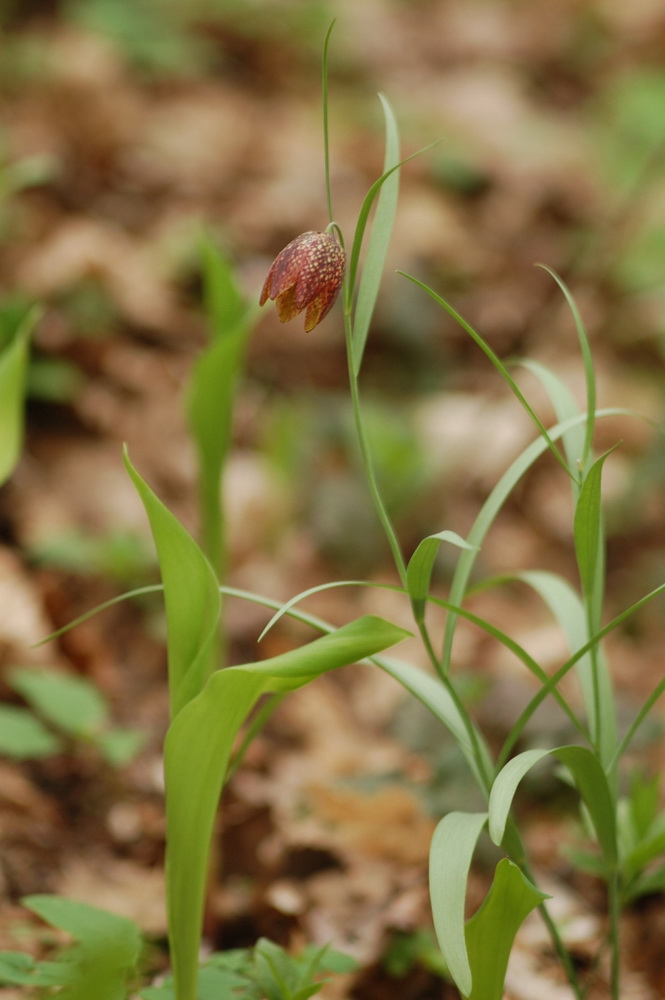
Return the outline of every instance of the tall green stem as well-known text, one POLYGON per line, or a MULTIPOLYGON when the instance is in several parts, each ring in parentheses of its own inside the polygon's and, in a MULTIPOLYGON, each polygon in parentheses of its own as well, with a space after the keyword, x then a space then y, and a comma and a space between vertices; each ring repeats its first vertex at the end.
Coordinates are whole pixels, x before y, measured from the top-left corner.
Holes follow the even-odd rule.
POLYGON ((364 470, 370 494, 378 517, 386 535, 400 579, 402 586, 406 588, 406 566, 396 533, 382 499, 378 486, 360 405, 358 381, 354 368, 353 357, 353 335, 350 312, 345 308, 345 330, 348 370, 355 425, 364 470))
POLYGON ((328 55, 330 38, 335 23, 334 19, 328 29, 324 43, 322 63, 322 99, 323 121, 324 163, 325 187, 329 222, 333 221, 332 195, 330 178, 329 145, 328 102, 328 55))
POLYGON ((611 994, 612 1000, 620 1000, 620 895, 619 872, 614 871, 608 881, 609 934, 611 958, 611 994))

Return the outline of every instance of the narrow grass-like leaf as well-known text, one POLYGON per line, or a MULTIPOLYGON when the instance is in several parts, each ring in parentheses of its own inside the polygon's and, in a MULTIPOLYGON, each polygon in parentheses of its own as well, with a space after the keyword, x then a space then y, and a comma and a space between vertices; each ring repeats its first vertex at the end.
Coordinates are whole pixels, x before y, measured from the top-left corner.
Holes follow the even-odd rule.
POLYGON ((455 702, 439 680, 412 664, 391 657, 377 656, 372 658, 373 662, 396 680, 431 712, 449 730, 463 755, 482 792, 486 794, 494 771, 494 767, 490 751, 484 737, 474 725, 472 738, 455 702))
POLYGON ((368 616, 351 623, 300 648, 264 661, 214 672, 200 694, 189 701, 173 720, 165 743, 165 765, 167 796, 168 847, 166 860, 172 957, 178 1000, 196 1000, 197 967, 208 854, 216 810, 236 735, 260 695, 293 690, 325 672, 367 657, 400 641, 410 633, 379 618, 368 616))
POLYGON ((124 601, 162 592, 164 588, 160 583, 134 589, 118 595, 94 607, 48 635, 34 644, 33 648, 37 648, 65 634, 96 615, 124 601))
MULTIPOLYGON (((591 742, 597 747, 603 766, 608 766, 613 758, 617 743, 616 709, 611 679, 602 651, 599 647, 595 655, 595 665, 589 652, 576 662, 576 668, 583 696, 590 729, 591 742), (597 726, 597 713, 603 721, 599 732, 597 726), (598 698, 600 711, 596 712, 596 698, 598 698)), ((567 639, 571 654, 582 648, 589 638, 587 618, 583 604, 579 596, 566 580, 556 574, 542 571, 525 571, 515 576, 532 587, 546 604, 559 624, 567 639)))
POLYGON ((451 812, 440 821, 435 830, 430 849, 429 881, 431 902, 436 936, 451 976, 464 996, 468 998, 472 988, 472 974, 466 945, 464 924, 466 891, 469 870, 478 839, 487 821, 487 813, 473 813, 451 812))
POLYGON ((192 698, 199 693, 214 666, 215 646, 220 610, 220 595, 215 573, 196 543, 140 476, 131 463, 125 449, 124 456, 125 466, 139 494, 149 519, 158 555, 164 590, 168 637, 169 698, 172 718, 192 698))
MULTIPOLYGON (((535 375, 543 386, 552 404, 558 422, 562 423, 579 416, 581 411, 569 389, 556 374, 543 364, 529 359, 520 359, 518 364, 535 375)), ((575 424, 561 436, 569 469, 583 472, 585 468, 585 427, 579 424, 575 424)), ((576 482, 574 488, 575 500, 578 492, 576 482)))
MULTIPOLYGON (((451 584, 450 603, 461 606, 464 602, 468 584, 479 552, 486 535, 513 489, 535 462, 547 451, 548 443, 540 436, 535 440, 514 460, 495 486, 483 505, 467 535, 467 541, 472 548, 461 552, 451 584)), ((455 615, 449 615, 446 624, 443 643, 442 662, 445 671, 449 671, 456 620, 455 615)), ((585 415, 581 415, 549 428, 549 436, 552 441, 558 440, 571 428, 584 423, 585 415)), ((598 412, 597 417, 603 417, 620 415, 641 417, 641 415, 623 408, 608 408, 598 412)))
POLYGON ((0 351, 0 486, 9 478, 20 454, 23 437, 23 410, 30 335, 39 314, 36 310, 31 310, 28 314, 23 316, 12 338, 0 351))
POLYGON ((466 941, 473 985, 468 1000, 502 1000, 504 984, 508 962, 516 933, 529 913, 549 897, 531 883, 516 864, 505 858, 498 863, 492 885, 481 907, 466 924, 466 941))
POLYGON ((506 366, 486 341, 444 298, 439 295, 430 287, 416 278, 402 271, 397 271, 423 290, 449 314, 474 341, 478 345, 507 384, 534 424, 555 458, 571 479, 576 478, 542 422, 529 403, 506 366))
POLYGON ((432 572, 441 542, 446 542, 462 549, 473 549, 471 545, 455 532, 450 530, 444 530, 427 537, 420 542, 408 563, 406 579, 408 592, 411 598, 415 619, 421 625, 424 621, 426 604, 432 572))
POLYGON ((586 421, 584 450, 582 458, 582 468, 586 468, 591 454, 596 416, 596 398, 595 373, 592 355, 586 331, 579 310, 571 293, 564 281, 547 265, 539 264, 555 281, 563 293, 574 320, 577 333, 584 366, 586 385, 586 421))
MULTIPOLYGON (((597 647, 602 639, 655 598, 665 593, 665 583, 653 590, 626 609, 596 633, 553 674, 528 704, 513 727, 499 756, 499 760, 505 760, 509 753, 516 744, 526 724, 538 707, 557 686, 565 676, 593 647, 597 647)), ((649 709, 665 691, 665 682, 660 681, 638 713, 615 750, 611 760, 606 767, 606 771, 609 776, 616 770, 616 766, 647 714, 649 709)))
POLYGON ((555 756, 571 773, 581 797, 588 810, 608 868, 613 869, 617 860, 617 840, 615 810, 607 778, 595 754, 587 748, 578 746, 565 746, 548 750, 536 749, 523 752, 506 764, 496 777, 489 799, 489 833, 494 843, 500 846, 503 840, 507 821, 517 787, 528 771, 547 756, 555 756))
MULTIPOLYGON (((399 183, 399 172, 396 168, 399 163, 399 133, 394 113, 385 95, 379 94, 385 119, 385 155, 383 176, 385 180, 379 193, 356 303, 353 322, 353 363, 355 374, 359 374, 372 315, 378 293, 397 207, 399 183)), ((362 224, 359 217, 358 228, 362 224)))
POLYGON ((258 639, 259 643, 284 615, 289 613, 290 609, 307 598, 316 594, 341 587, 358 587, 384 589, 393 591, 402 592, 401 588, 394 585, 382 584, 361 580, 346 580, 342 581, 334 581, 312 587, 295 595, 281 605, 263 629, 258 639))
POLYGON ((575 512, 574 523, 575 550, 582 587, 587 601, 595 600, 597 579, 598 563, 602 556, 602 510, 601 506, 602 490, 602 471, 605 460, 618 445, 615 445, 596 460, 589 470, 582 484, 575 512))
POLYGON ((231 442, 233 405, 237 383, 243 366, 246 345, 252 324, 252 314, 236 284, 231 266, 206 237, 202 244, 204 287, 210 342, 193 366, 187 397, 187 414, 198 457, 198 491, 200 510, 202 548, 219 577, 224 575, 225 551, 224 526, 221 493, 222 472, 231 442))

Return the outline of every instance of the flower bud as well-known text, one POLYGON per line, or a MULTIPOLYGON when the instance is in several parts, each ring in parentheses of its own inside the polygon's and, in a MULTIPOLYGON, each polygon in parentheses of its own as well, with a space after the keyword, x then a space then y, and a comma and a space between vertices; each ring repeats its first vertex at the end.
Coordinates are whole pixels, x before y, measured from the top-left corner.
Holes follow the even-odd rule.
POLYGON ((276 301, 279 318, 282 323, 289 321, 306 308, 305 330, 309 332, 327 315, 337 297, 343 281, 346 261, 345 252, 331 233, 310 231, 295 238, 276 257, 270 269, 260 297, 260 306, 269 298, 276 301))

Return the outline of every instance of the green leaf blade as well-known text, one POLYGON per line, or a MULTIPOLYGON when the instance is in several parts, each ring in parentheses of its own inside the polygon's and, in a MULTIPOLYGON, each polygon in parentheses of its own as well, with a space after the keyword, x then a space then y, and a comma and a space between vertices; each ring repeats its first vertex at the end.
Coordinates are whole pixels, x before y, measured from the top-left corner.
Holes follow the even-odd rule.
POLYGON ((493 882, 488 894, 479 910, 471 917, 466 926, 466 941, 473 984, 468 1000, 502 1000, 507 967, 515 936, 525 918, 548 897, 534 886, 524 875, 516 864, 504 858, 497 865, 493 882))
POLYGON ((9 341, 0 351, 0 486, 9 478, 18 460, 21 451, 23 438, 23 412, 30 334, 38 316, 38 311, 33 309, 26 314, 18 324, 16 331, 9 341))
POLYGON ((367 218, 374 196, 379 193, 353 319, 353 366, 357 378, 360 370, 371 319, 378 294, 389 243, 396 213, 399 187, 399 158, 400 148, 398 126, 391 106, 383 94, 379 94, 385 119, 385 150, 384 169, 379 188, 372 187, 368 195, 369 201, 366 214, 361 210, 355 236, 349 272, 351 283, 354 279, 367 218))
POLYGON ((418 624, 422 624, 424 620, 426 603, 431 576, 441 542, 446 542, 462 549, 471 550, 475 548, 455 532, 450 530, 444 530, 427 537, 420 542, 409 561, 407 568, 406 584, 411 598, 415 617, 418 624))
POLYGON ((587 600, 595 600, 599 562, 602 558, 603 533, 602 528, 602 472, 605 461, 614 449, 612 448, 599 457, 592 465, 584 479, 577 502, 574 519, 574 530, 575 550, 582 587, 587 600))
POLYGON ((494 843, 500 846, 504 839, 507 820, 518 785, 529 770, 547 756, 554 756, 570 770, 579 793, 588 810, 607 865, 610 869, 616 865, 618 852, 615 809, 607 778, 595 754, 584 746, 565 746, 550 750, 536 749, 523 752, 508 762, 496 777, 489 799, 489 833, 494 843))
POLYGON ((169 694, 172 717, 176 715, 183 706, 202 689, 206 679, 215 667, 215 647, 221 604, 217 580, 213 570, 196 543, 140 476, 131 463, 126 449, 124 455, 125 466, 142 501, 149 519, 158 555, 164 590, 168 635, 169 694))
POLYGON ((294 689, 325 672, 363 659, 404 639, 410 633, 380 618, 365 616, 300 648, 265 661, 228 668, 214 673, 198 696, 189 701, 174 719, 167 735, 165 750, 168 840, 167 861, 168 906, 173 968, 179 1000, 196 1000, 197 963, 205 889, 207 860, 217 806, 237 733, 261 694, 294 689))
POLYGON ((451 975, 463 995, 467 997, 471 993, 473 982, 472 972, 465 938, 464 918, 467 880, 472 858, 479 837, 487 821, 487 813, 476 814, 453 812, 445 816, 436 827, 430 850, 430 866, 429 871, 430 893, 436 936, 451 975))

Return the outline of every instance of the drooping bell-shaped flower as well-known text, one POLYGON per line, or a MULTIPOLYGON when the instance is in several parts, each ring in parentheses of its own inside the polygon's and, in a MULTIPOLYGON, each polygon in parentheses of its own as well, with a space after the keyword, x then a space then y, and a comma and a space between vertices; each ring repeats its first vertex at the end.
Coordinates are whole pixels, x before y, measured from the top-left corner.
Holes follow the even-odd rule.
POLYGON ((326 316, 334 303, 342 285, 346 263, 345 252, 331 233, 311 231, 302 234, 290 242, 278 255, 271 266, 260 297, 260 306, 269 299, 275 300, 280 321, 284 323, 292 319, 306 308, 305 330, 309 332, 326 316))

